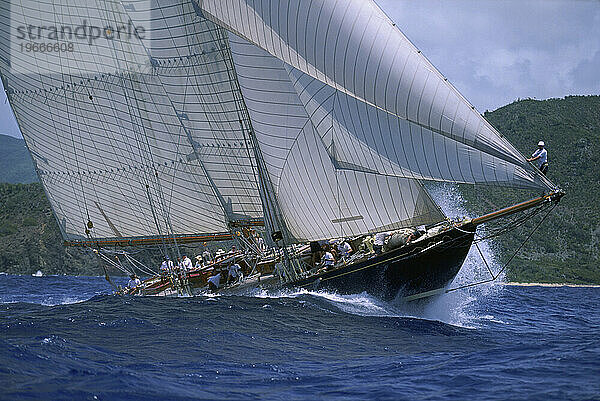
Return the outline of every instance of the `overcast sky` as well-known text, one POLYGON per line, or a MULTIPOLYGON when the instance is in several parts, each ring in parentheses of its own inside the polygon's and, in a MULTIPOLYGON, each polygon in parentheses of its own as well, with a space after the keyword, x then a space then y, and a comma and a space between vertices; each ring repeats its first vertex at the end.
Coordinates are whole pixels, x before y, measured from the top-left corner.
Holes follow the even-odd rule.
MULTIPOLYGON (((406 35, 479 111, 492 110, 520 98, 530 97, 540 99, 576 94, 600 94, 600 0, 375 0, 406 35)), ((6 102, 6 97, 3 91, 0 103, 0 132, 15 136, 21 136, 6 102)))

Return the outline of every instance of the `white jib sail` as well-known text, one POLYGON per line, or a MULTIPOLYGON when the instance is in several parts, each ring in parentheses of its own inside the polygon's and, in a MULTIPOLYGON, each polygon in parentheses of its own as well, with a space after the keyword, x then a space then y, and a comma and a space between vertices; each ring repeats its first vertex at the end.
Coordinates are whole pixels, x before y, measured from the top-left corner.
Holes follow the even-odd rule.
MULTIPOLYGON (((379 174, 375 171, 360 171, 343 168, 331 155, 313 120, 309 116, 295 89, 285 64, 268 53, 234 35, 230 35, 231 48, 239 82, 262 153, 272 183, 288 230, 297 241, 304 241, 361 234, 442 221, 444 217, 428 195, 417 181, 401 177, 392 177, 379 174)), ((354 137, 348 137, 356 153, 366 151, 354 137)), ((323 115, 323 119, 331 121, 331 116, 323 115)))

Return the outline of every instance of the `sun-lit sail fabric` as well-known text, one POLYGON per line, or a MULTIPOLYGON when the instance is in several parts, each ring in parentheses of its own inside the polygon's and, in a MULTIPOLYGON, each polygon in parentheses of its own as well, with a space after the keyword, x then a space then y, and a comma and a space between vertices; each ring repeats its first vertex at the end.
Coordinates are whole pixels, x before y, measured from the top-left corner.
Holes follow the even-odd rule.
POLYGON ((93 224, 90 235, 95 238, 226 232, 230 221, 262 218, 262 208, 252 161, 240 122, 240 102, 233 83, 235 78, 223 30, 201 16, 189 1, 164 1, 152 5, 152 31, 148 38, 134 43, 115 40, 111 48, 88 54, 74 52, 69 59, 42 53, 33 65, 18 66, 25 61, 8 52, 7 33, 11 18, 19 17, 18 23, 39 26, 74 24, 84 17, 88 24, 124 23, 136 18, 135 7, 145 2, 129 2, 125 7, 120 1, 76 2, 67 10, 54 7, 49 3, 38 3, 39 10, 20 9, 13 0, 11 10, 2 10, 0 21, 4 33, 0 47, 0 70, 12 107, 62 231, 65 239, 85 239, 88 220, 93 224), (76 63, 78 72, 61 73, 65 62, 76 63), (99 71, 94 65, 107 65, 115 68, 99 71))
MULTIPOLYGON (((419 183, 411 179, 387 176, 374 172, 345 169, 331 156, 299 97, 283 62, 235 35, 230 35, 231 49, 240 85, 269 176, 274 188, 287 228, 296 240, 304 241, 361 234, 389 229, 435 223, 445 218, 419 183)), ((357 147, 354 152, 371 151, 357 147)), ((332 118, 324 114, 323 119, 332 118)))
MULTIPOLYGON (((553 185, 541 174, 477 112, 408 40, 377 6, 373 1, 357 0, 342 1, 320 0, 301 2, 278 0, 263 2, 244 0, 202 0, 198 3, 208 18, 263 49, 300 72, 326 85, 337 94, 328 99, 334 109, 332 115, 348 133, 374 149, 378 153, 411 172, 408 176, 442 181, 499 184, 508 186, 534 188, 548 188, 553 185), (389 155, 389 143, 393 143, 402 150, 389 155)), ((324 100, 319 98, 318 107, 325 107, 324 100)), ((297 77, 303 85, 307 81, 297 77)), ((305 92, 298 90, 303 99, 305 92)))

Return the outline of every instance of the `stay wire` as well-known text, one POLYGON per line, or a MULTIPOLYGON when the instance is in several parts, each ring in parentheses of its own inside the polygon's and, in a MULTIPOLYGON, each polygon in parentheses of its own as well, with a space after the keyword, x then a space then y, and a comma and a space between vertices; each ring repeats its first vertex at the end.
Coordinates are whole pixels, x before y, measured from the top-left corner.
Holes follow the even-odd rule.
POLYGON ((454 291, 487 283, 495 281, 506 269, 522 248, 528 241, 550 214, 556 206, 556 204, 554 204, 543 217, 520 245, 511 256, 502 268, 496 274, 492 274, 491 270, 479 247, 477 247, 483 260, 491 275, 491 278, 489 279, 474 283, 459 286, 454 288, 446 289, 443 293, 448 293, 454 291))

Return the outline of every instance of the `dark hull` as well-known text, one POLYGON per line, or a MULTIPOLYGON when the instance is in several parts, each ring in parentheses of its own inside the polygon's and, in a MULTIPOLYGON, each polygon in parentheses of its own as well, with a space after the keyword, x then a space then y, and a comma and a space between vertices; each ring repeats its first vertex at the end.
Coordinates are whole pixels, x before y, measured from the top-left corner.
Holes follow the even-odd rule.
POLYGON ((427 239, 410 244, 374 257, 370 259, 351 264, 341 268, 287 284, 286 287, 300 287, 312 290, 324 289, 334 291, 341 294, 352 294, 365 292, 385 300, 391 300, 399 296, 408 296, 442 288, 448 285, 458 273, 468 253, 474 237, 469 231, 474 231, 474 227, 464 226, 459 230, 454 228, 427 239))

